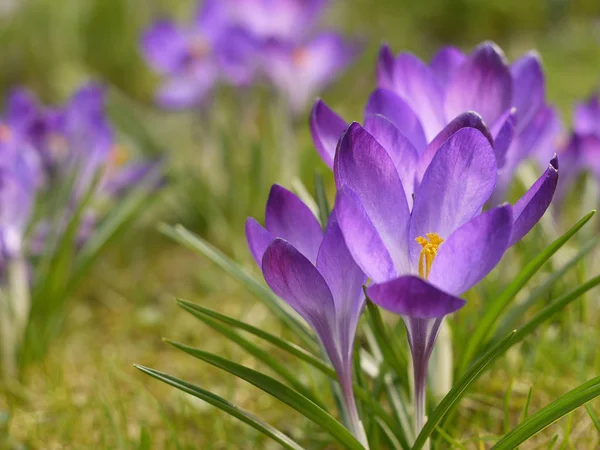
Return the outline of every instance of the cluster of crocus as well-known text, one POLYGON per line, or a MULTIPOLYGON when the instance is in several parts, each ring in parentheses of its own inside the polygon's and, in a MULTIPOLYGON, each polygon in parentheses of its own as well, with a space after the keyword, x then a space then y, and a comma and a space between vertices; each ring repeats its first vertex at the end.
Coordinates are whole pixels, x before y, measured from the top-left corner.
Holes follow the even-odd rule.
MULTIPOLYGON (((319 101, 314 107, 310 123, 317 150, 333 170, 337 191, 335 206, 324 234, 309 209, 290 193, 274 186, 267 206, 266 230, 249 218, 246 228, 249 246, 269 286, 313 327, 337 372, 345 394, 351 371, 348 360, 365 298, 359 289, 366 277, 370 281, 366 293, 370 300, 387 310, 400 315, 405 322, 413 363, 415 390, 414 423, 417 434, 425 421, 425 387, 428 363, 442 320, 466 304, 460 297, 481 280, 496 266, 506 251, 529 232, 549 207, 558 181, 558 161, 554 156, 543 174, 515 204, 494 205, 493 195, 509 181, 504 172, 535 150, 523 146, 537 142, 540 152, 553 151, 543 144, 554 131, 555 116, 545 104, 538 57, 530 53, 509 68, 497 46, 485 42, 468 57, 454 49, 443 49, 429 68, 411 55, 402 54, 394 60, 385 46, 380 55, 379 87, 368 100, 364 125, 347 123, 319 101)), ((358 418, 348 423, 358 439, 362 438, 358 418)))
POLYGON ((265 78, 271 82, 287 100, 293 111, 301 111, 320 89, 332 80, 355 56, 357 49, 355 45, 346 42, 336 33, 328 32, 314 36, 312 32, 323 13, 327 2, 322 0, 204 0, 193 22, 187 26, 180 26, 167 19, 158 20, 144 34, 142 40, 142 52, 153 69, 167 79, 157 92, 157 103, 166 108, 176 109, 193 107, 203 103, 217 83, 221 81, 236 86, 246 86, 258 79, 265 78))
POLYGON ((2 325, 3 339, 11 341, 3 351, 5 370, 15 371, 7 368, 26 324, 29 311, 28 298, 29 284, 39 281, 36 271, 26 268, 31 260, 56 251, 57 243, 66 234, 71 222, 81 215, 72 245, 80 248, 92 234, 102 205, 119 200, 131 189, 151 175, 153 188, 161 180, 153 173, 161 171, 156 162, 127 162, 124 150, 116 144, 116 138, 105 114, 104 89, 97 84, 87 84, 77 91, 65 105, 60 107, 44 107, 32 93, 24 89, 14 90, 8 98, 3 120, 0 124, 0 286, 4 320, 2 325), (26 270, 18 270, 22 275, 17 281, 11 275, 16 265, 26 270), (19 298, 8 298, 16 291, 20 292, 19 298), (19 282, 20 288, 10 285, 19 282))
MULTIPOLYGON (((401 53, 395 58, 386 45, 381 48, 377 68, 378 88, 370 95, 365 108, 365 126, 369 127, 368 121, 380 122, 386 119, 391 123, 389 127, 401 133, 413 146, 409 156, 411 162, 403 166, 414 172, 414 183, 418 184, 438 147, 452 133, 464 126, 478 128, 486 135, 493 146, 497 161, 498 175, 497 185, 490 201, 494 204, 500 204, 520 162, 530 157, 548 161, 554 153, 554 143, 561 131, 561 125, 555 110, 546 104, 544 78, 539 56, 534 52, 527 53, 509 66, 501 49, 492 43, 486 42, 479 45, 468 56, 452 46, 439 51, 428 66, 410 53, 401 53)), ((313 107, 310 124, 316 147, 325 163, 332 167, 337 142, 348 124, 320 100, 313 107)), ((412 184, 405 187, 409 196, 414 192, 412 184)))

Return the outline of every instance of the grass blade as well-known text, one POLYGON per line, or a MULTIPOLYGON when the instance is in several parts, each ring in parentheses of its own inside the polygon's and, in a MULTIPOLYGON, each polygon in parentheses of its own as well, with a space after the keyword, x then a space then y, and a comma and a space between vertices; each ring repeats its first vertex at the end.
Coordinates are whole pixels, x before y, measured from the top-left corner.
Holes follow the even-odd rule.
POLYGON ((474 364, 468 370, 455 384, 448 394, 443 398, 437 408, 433 411, 424 427, 419 434, 412 449, 417 450, 421 449, 442 419, 458 402, 474 381, 476 381, 485 368, 512 345, 515 331, 506 337, 491 349, 474 364))
POLYGON ((135 365, 139 370, 155 378, 180 390, 201 399, 214 406, 224 411, 230 415, 249 425, 272 439, 288 450, 305 450, 301 446, 279 430, 257 418, 247 411, 211 392, 156 370, 139 365, 135 365))
POLYGON ((600 420, 593 410, 589 404, 586 404, 585 406, 589 416, 599 434, 600 434, 600 420))
POLYGON ((271 377, 254 370, 207 352, 165 339, 169 344, 191 355, 250 383, 290 406, 301 414, 321 427, 346 448, 352 450, 364 450, 364 448, 346 428, 327 412, 306 397, 271 377))
POLYGON ((489 336, 494 332, 496 323, 500 318, 503 312, 518 293, 533 276, 563 245, 587 223, 596 212, 592 211, 585 216, 565 234, 554 241, 536 257, 525 266, 525 267, 498 297, 487 305, 485 312, 471 336, 463 355, 459 373, 464 373, 473 358, 489 336))
POLYGON ((541 410, 531 416, 510 432, 501 438, 492 448, 492 450, 512 450, 530 438, 550 425, 571 412, 578 407, 586 403, 600 395, 600 377, 597 377, 562 396, 541 410))
POLYGON ((241 282, 248 291, 254 295, 260 300, 289 328, 297 335, 309 349, 319 351, 316 342, 305 326, 299 320, 291 308, 268 289, 237 263, 233 261, 219 250, 200 237, 189 231, 180 225, 173 227, 165 225, 160 225, 159 230, 181 244, 201 254, 206 257, 234 278, 241 282))
POLYGON ((316 201, 318 206, 319 214, 319 218, 323 228, 326 226, 330 213, 330 208, 327 199, 326 195, 326 191, 324 183, 323 178, 319 172, 315 172, 314 181, 315 179, 315 187, 316 201))

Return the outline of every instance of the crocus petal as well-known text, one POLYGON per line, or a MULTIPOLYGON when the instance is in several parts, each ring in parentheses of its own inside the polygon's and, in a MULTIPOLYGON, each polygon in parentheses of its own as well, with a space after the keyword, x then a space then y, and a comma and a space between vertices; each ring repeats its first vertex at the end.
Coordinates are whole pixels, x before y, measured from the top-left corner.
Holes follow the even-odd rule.
POLYGON ((372 93, 367 102, 365 109, 365 116, 376 114, 382 115, 396 125, 402 134, 410 140, 417 151, 422 152, 426 146, 426 140, 423 128, 416 114, 404 100, 394 92, 384 89, 377 89, 372 93))
POLYGON ((227 2, 220 0, 204 0, 196 12, 195 23, 195 27, 200 33, 211 41, 220 36, 224 29, 230 25, 230 21, 228 19, 227 2))
POLYGON ((393 261, 378 231, 365 211, 356 195, 348 189, 340 189, 337 194, 335 206, 336 215, 349 250, 353 259, 369 277, 376 282, 382 282, 394 278, 397 274, 393 261))
POLYGON ((312 109, 310 119, 310 129, 314 144, 319 154, 323 160, 329 167, 333 169, 333 163, 338 142, 347 127, 347 123, 324 103, 321 99, 318 99, 312 109))
POLYGON ((316 261, 319 248, 323 236, 321 226, 309 208, 293 193, 278 185, 273 185, 270 192, 267 204, 265 220, 266 228, 273 237, 281 238, 285 239, 313 263, 316 261))
POLYGON ((459 296, 483 279, 498 263, 508 247, 513 222, 512 208, 509 204, 489 210, 482 214, 477 216, 456 230, 446 241, 442 243, 433 263, 429 280, 434 285, 448 293, 459 296))
POLYGON ((324 342, 328 340, 333 342, 333 337, 335 321, 335 307, 331 292, 323 278, 312 263, 289 243, 281 239, 275 239, 265 252, 262 263, 262 269, 265 280, 274 293, 283 299, 311 325, 324 342))
POLYGON ((544 103, 545 94, 544 77, 539 55, 535 52, 530 52, 517 60, 511 65, 510 70, 513 80, 513 94, 512 106, 516 107, 518 120, 517 125, 518 133, 527 126, 544 103))
POLYGON ((171 20, 159 20, 152 25, 144 34, 142 38, 141 46, 144 57, 153 68, 160 73, 171 74, 176 72, 181 68, 185 61, 188 43, 185 35, 171 20))
POLYGON ((511 107, 512 95, 512 80, 506 60, 503 53, 494 43, 484 43, 475 49, 473 53, 466 62, 462 65, 449 84, 445 101, 446 117, 455 117, 465 111, 473 110, 480 114, 488 124, 492 123, 505 111, 511 107))
POLYGON ((419 162, 418 179, 421 179, 436 153, 443 144, 453 135, 459 130, 463 128, 473 128, 479 130, 488 140, 491 146, 493 143, 493 139, 490 131, 480 115, 474 112, 470 111, 461 114, 450 122, 430 143, 422 154, 419 162))
POLYGON ((384 148, 366 131, 357 123, 352 123, 340 141, 334 164, 334 173, 338 189, 347 188, 355 193, 389 252, 399 273, 407 271, 407 243, 406 239, 410 213, 402 184, 392 160, 384 148))
POLYGON ((253 258, 261 268, 263 256, 267 248, 274 240, 273 236, 253 218, 250 217, 246 219, 245 230, 248 245, 253 258))
POLYGON ((416 113, 424 130, 427 141, 433 139, 445 124, 445 120, 443 108, 443 92, 441 87, 430 68, 412 54, 402 53, 397 57, 394 67, 394 91, 407 101, 412 110, 416 113))
POLYGON ((573 124, 575 132, 581 134, 595 134, 600 133, 600 95, 591 96, 587 102, 577 105, 574 112, 574 119, 573 124))
POLYGON ((413 276, 403 276, 383 283, 371 285, 367 290, 367 297, 376 304, 389 311, 410 318, 433 319, 443 317, 460 309, 466 302, 459 298, 444 292, 419 277, 413 276))
POLYGON ((401 134, 397 127, 385 117, 380 115, 371 115, 366 117, 364 128, 385 148, 392 160, 395 166, 404 188, 408 203, 412 206, 412 197, 415 191, 415 180, 417 164, 419 157, 418 153, 412 144, 405 136, 401 134))
POLYGON ((425 237, 427 233, 437 233, 442 239, 446 239, 459 227, 477 214, 488 199, 495 187, 497 170, 494 152, 489 142, 479 130, 464 127, 447 140, 436 154, 426 172, 416 194, 410 225, 410 247, 413 266, 417 268, 421 247, 414 239, 420 236, 425 237))
POLYGON ((377 64, 377 84, 379 88, 392 90, 394 85, 394 56, 387 44, 384 44, 380 47, 377 64))
POLYGON ((169 109, 181 109, 193 107, 204 102, 212 89, 217 78, 216 68, 210 65, 203 65, 200 67, 194 68, 192 72, 174 76, 162 85, 156 95, 157 103, 162 107, 169 109))
POLYGON ((463 63, 467 60, 467 56, 457 48, 450 46, 443 48, 436 53, 431 62, 430 66, 442 87, 445 88, 463 63))
POLYGON ((600 135, 589 135, 581 137, 580 148, 582 161, 586 164, 587 167, 595 176, 600 177, 600 135))
POLYGON ((515 133, 515 129, 517 122, 517 112, 515 108, 512 108, 503 114, 492 127, 491 131, 494 137, 494 150, 496 157, 498 168, 499 170, 506 164, 506 154, 513 140, 515 133))
POLYGON ((5 119, 10 125, 26 133, 26 130, 36 118, 39 112, 39 104, 34 94, 26 89, 19 88, 11 91, 6 102, 6 106, 5 119))
POLYGON ((318 254, 316 266, 331 291, 336 309, 336 315, 340 339, 340 348, 346 360, 351 354, 353 347, 352 345, 359 319, 365 304, 364 294, 362 288, 366 281, 364 273, 354 261, 347 247, 342 233, 336 218, 334 210, 330 217, 324 234, 323 241, 318 254))
POLYGON ((257 53, 259 49, 259 44, 251 34, 246 30, 236 27, 230 27, 223 31, 220 35, 214 46, 214 52, 216 59, 223 74, 234 86, 246 86, 252 82, 258 70, 257 53))
POLYGON ((510 245, 513 245, 525 236, 541 218, 549 206, 554 194, 558 180, 558 160, 555 156, 550 162, 549 166, 542 176, 538 179, 519 201, 514 205, 513 212, 513 216, 514 223, 512 233, 510 240, 510 245))

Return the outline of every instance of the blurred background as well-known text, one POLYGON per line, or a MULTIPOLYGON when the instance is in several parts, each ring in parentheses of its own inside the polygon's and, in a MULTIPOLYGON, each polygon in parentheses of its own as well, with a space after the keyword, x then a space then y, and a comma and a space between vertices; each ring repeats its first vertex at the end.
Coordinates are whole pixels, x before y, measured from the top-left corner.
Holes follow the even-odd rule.
MULTIPOLYGON (((162 343, 164 335, 253 366, 253 361, 175 306, 175 296, 194 301, 278 333, 278 324, 268 315, 267 310, 217 268, 161 234, 156 227, 160 222, 184 224, 236 259, 254 270, 242 230, 247 216, 262 218, 269 186, 277 181, 289 187, 290 180, 281 169, 282 155, 291 144, 298 150, 298 179, 312 192, 315 169, 331 188, 331 174, 314 151, 308 127, 308 110, 283 120, 273 102, 260 86, 247 93, 228 88, 219 89, 210 105, 201 111, 167 112, 155 106, 152 98, 160 78, 147 67, 139 50, 142 32, 158 17, 169 17, 188 22, 198 2, 191 0, 0 0, 0 98, 16 86, 27 86, 48 104, 63 103, 80 84, 93 79, 108 85, 110 117, 118 130, 148 156, 166 155, 168 181, 151 206, 140 214, 133 227, 115 240, 70 301, 66 326, 45 359, 27 368, 22 388, 7 390, 0 399, 0 444, 8 448, 205 449, 272 448, 258 434, 210 407, 136 373, 132 363, 142 363, 195 382, 244 406, 285 429, 297 427, 314 434, 315 448, 320 448, 318 432, 283 406, 162 343), (216 170, 206 172, 206 153, 226 148, 216 170)), ((548 102, 557 105, 568 125, 573 105, 600 87, 600 3, 596 0, 413 1, 399 0, 341 0, 330 4, 323 25, 358 39, 365 48, 356 61, 320 95, 342 116, 360 121, 365 100, 375 84, 375 63, 380 42, 388 42, 394 52, 409 50, 427 62, 441 45, 453 44, 468 52, 482 40, 492 40, 502 47, 511 61, 529 49, 537 49, 544 63, 548 102)), ((483 380, 485 394, 469 400, 467 408, 473 415, 481 408, 489 408, 501 418, 505 411, 493 411, 491 398, 502 398, 508 380, 517 379, 512 389, 525 398, 532 378, 536 381, 535 401, 544 404, 570 382, 572 361, 550 352, 554 344, 550 336, 538 349, 538 358, 524 365, 509 359, 498 366, 495 382, 483 380), (564 385, 556 386, 556 378, 564 376, 564 385)), ((482 422, 473 434, 493 432, 498 425, 482 422)))

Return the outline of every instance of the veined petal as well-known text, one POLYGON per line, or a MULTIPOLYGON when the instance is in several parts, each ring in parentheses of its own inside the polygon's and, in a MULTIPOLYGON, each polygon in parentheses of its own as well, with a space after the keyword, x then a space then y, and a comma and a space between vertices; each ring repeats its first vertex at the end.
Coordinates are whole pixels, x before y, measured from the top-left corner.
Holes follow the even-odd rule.
POLYGON ((379 88, 392 90, 394 85, 394 57, 387 43, 380 46, 377 64, 377 84, 379 88))
POLYGON ((314 264, 316 260, 323 236, 320 224, 307 206, 293 193, 278 185, 273 185, 271 189, 267 203, 265 220, 266 228, 273 237, 285 239, 314 264))
POLYGON ((406 194, 408 204, 412 205, 413 200, 412 197, 415 191, 416 172, 419 156, 416 150, 412 144, 400 131, 394 124, 382 115, 368 115, 365 120, 365 124, 364 128, 385 148, 392 160, 400 178, 406 194))
POLYGON ((377 89, 372 93, 367 102, 365 109, 365 116, 376 114, 382 115, 396 125, 402 134, 408 138, 420 154, 425 148, 427 143, 422 125, 414 111, 410 107, 400 96, 390 90, 382 89, 377 89))
POLYGON ((316 148, 323 161, 333 170, 333 166, 337 145, 342 135, 347 127, 347 123, 324 103, 321 99, 318 99, 312 109, 309 123, 312 137, 316 148))
POLYGON ((483 279, 498 263, 508 247, 513 223, 512 206, 504 205, 487 211, 477 216, 456 230, 440 247, 437 255, 434 260, 429 280, 433 284, 448 293, 459 296, 483 279))
POLYGON ((366 281, 366 276, 353 259, 347 247, 334 210, 329 219, 317 259, 316 267, 331 291, 336 310, 338 330, 341 342, 340 348, 346 359, 352 354, 352 345, 359 319, 365 304, 365 300, 362 288, 366 281))
POLYGON ((510 240, 510 245, 513 245, 525 236, 541 218, 551 203, 558 181, 558 160, 556 156, 550 162, 549 166, 542 176, 538 179, 519 201, 513 206, 513 219, 514 223, 512 233, 510 240))
POLYGON ((347 246, 353 259, 371 279, 378 283, 394 278, 397 274, 393 261, 384 243, 375 226, 371 221, 356 195, 348 189, 341 188, 338 192, 335 205, 336 214, 347 246))
POLYGON ((372 285, 366 289, 368 298, 381 307, 389 311, 407 318, 433 319, 441 318, 462 308, 466 302, 459 298, 442 291, 426 281, 416 276, 403 276, 386 282, 372 285))
POLYGON ((262 264, 262 269, 265 280, 274 293, 284 300, 313 327, 319 336, 325 342, 328 338, 334 342, 335 318, 335 309, 334 302, 331 292, 323 278, 312 263, 289 243, 279 238, 274 240, 264 253, 262 264))
POLYGON ((510 110, 505 112, 493 125, 491 131, 494 137, 494 150, 496 157, 498 168, 499 170, 506 164, 506 154, 513 140, 517 123, 517 112, 515 108, 511 108, 510 110))
POLYGON ((473 128, 479 130, 488 140, 491 146, 494 142, 490 131, 480 115, 472 111, 461 114, 450 122, 430 143, 422 154, 419 162, 418 179, 420 180, 440 147, 453 135, 459 130, 463 128, 473 128))
POLYGON ((539 54, 533 50, 517 60, 511 65, 510 70, 513 81, 513 94, 512 106, 516 107, 518 120, 517 125, 517 134, 531 122, 538 111, 544 104, 545 94, 544 77, 539 54))
POLYGON ((495 155, 489 142, 480 131, 472 128, 463 128, 450 137, 437 152, 427 170, 417 191, 410 224, 410 254, 413 268, 418 267, 419 256, 422 248, 414 239, 420 236, 424 236, 428 233, 437 233, 442 239, 446 239, 459 227, 479 213, 493 191, 496 183, 497 169, 495 155))
POLYGON ((273 236, 253 218, 250 217, 246 219, 245 230, 248 245, 253 258, 261 268, 263 256, 267 248, 274 240, 273 236))
POLYGON ((404 98, 418 117, 423 128, 428 142, 436 136, 446 123, 443 104, 443 92, 441 87, 430 68, 413 55, 406 53, 402 53, 396 59, 394 66, 394 91, 404 98))
POLYGON ((407 233, 410 214, 403 186, 392 160, 384 148, 366 131, 358 123, 352 123, 340 141, 334 165, 334 173, 338 189, 347 188, 354 192, 389 252, 397 270, 402 273, 408 269, 407 252, 407 233))
POLYGON ((466 62, 462 65, 449 84, 445 100, 446 117, 455 117, 463 112, 473 110, 480 114, 487 123, 492 123, 505 111, 511 107, 512 97, 512 80, 506 59, 500 48, 491 43, 483 43, 475 49, 466 62))
POLYGON ((437 78, 442 88, 446 88, 450 81, 463 63, 467 60, 467 56, 456 47, 448 46, 439 50, 433 58, 430 65, 431 69, 437 78))
POLYGON ((184 32, 178 29, 176 25, 170 20, 159 20, 152 25, 143 35, 141 45, 143 55, 151 66, 158 72, 168 74, 172 74, 176 72, 181 68, 185 61, 187 53, 188 42, 184 32))

